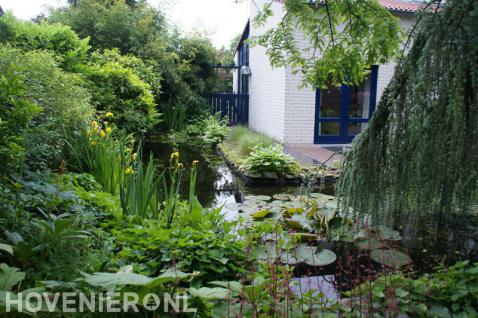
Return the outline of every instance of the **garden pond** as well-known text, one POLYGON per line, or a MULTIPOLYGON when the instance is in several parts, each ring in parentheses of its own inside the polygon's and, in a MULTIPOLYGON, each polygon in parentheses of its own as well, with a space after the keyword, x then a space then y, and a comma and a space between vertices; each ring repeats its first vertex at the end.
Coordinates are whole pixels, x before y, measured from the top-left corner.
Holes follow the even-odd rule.
MULTIPOLYGON (((290 264, 296 265, 296 273, 303 284, 310 285, 321 285, 325 295, 334 295, 331 281, 348 286, 347 276, 338 277, 337 273, 351 271, 357 267, 368 267, 378 271, 383 269, 381 265, 370 260, 379 260, 386 256, 392 259, 392 265, 403 265, 419 274, 432 271, 439 263, 451 264, 464 259, 478 260, 478 218, 476 213, 465 220, 461 217, 451 217, 446 220, 430 220, 421 224, 415 224, 414 220, 405 220, 394 224, 393 228, 383 226, 373 227, 369 229, 354 229, 355 236, 343 231, 333 232, 334 223, 341 220, 339 215, 329 212, 333 209, 324 210, 322 219, 310 222, 301 217, 314 209, 321 211, 323 207, 333 207, 336 203, 331 195, 334 191, 329 187, 308 189, 309 199, 304 199, 302 186, 283 186, 262 184, 256 185, 247 184, 239 177, 233 174, 221 156, 214 149, 206 149, 199 143, 150 142, 145 144, 144 151, 151 152, 161 165, 167 166, 171 152, 179 151, 181 161, 188 167, 193 160, 200 160, 197 179, 197 195, 203 207, 222 207, 227 220, 236 220, 240 216, 244 216, 246 224, 264 218, 275 218, 280 219, 291 228, 295 228, 299 232, 304 232, 301 241, 318 241, 325 251, 333 251, 339 259, 348 260, 340 265, 335 256, 315 254, 319 259, 319 266, 314 266, 317 261, 312 260, 304 261, 307 257, 289 256, 294 260, 290 264), (305 200, 308 207, 307 211, 302 210, 296 203, 305 200), (325 233, 336 238, 328 241, 319 233, 325 233), (313 202, 319 202, 319 209, 313 202), (385 251, 392 251, 392 257, 385 251)), ((188 184, 187 170, 183 179, 183 194, 187 193, 188 184)), ((256 251, 270 257, 266 247, 267 243, 256 251)), ((295 251, 300 254, 308 251, 306 246, 304 251, 295 251)), ((349 230, 354 226, 349 224, 349 230)))

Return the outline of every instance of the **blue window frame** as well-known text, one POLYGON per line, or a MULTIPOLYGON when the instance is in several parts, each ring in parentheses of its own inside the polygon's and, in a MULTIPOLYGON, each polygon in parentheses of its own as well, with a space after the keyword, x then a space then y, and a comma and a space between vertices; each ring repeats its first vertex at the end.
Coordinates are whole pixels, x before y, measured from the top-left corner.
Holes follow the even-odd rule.
POLYGON ((344 85, 323 90, 319 89, 316 90, 316 101, 314 139, 314 143, 350 143, 356 135, 362 131, 367 126, 376 106, 377 80, 378 70, 378 66, 374 64, 367 79, 360 86, 350 86, 344 85))
POLYGON ((246 42, 249 37, 249 33, 250 29, 249 23, 248 23, 240 41, 238 49, 238 93, 247 94, 249 90, 249 76, 241 74, 241 66, 249 66, 249 46, 248 42, 246 42))

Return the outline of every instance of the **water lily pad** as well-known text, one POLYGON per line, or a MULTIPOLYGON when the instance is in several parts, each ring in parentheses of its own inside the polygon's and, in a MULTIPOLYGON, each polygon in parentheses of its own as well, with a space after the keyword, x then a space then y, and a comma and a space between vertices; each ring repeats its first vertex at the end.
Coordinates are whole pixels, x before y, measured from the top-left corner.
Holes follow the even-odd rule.
POLYGON ((407 255, 399 251, 392 249, 375 249, 370 252, 371 259, 380 264, 392 267, 399 267, 407 265, 412 263, 411 258, 407 255))
POLYGON ((348 243, 353 243, 355 240, 355 236, 354 238, 355 232, 354 228, 352 225, 343 223, 342 222, 338 224, 332 224, 331 232, 330 236, 333 242, 334 241, 340 241, 348 243))
POLYGON ((306 215, 302 214, 295 214, 290 218, 288 218, 284 219, 287 225, 296 230, 312 232, 314 228, 314 221, 310 220, 306 215))
POLYGON ((289 194, 281 193, 282 194, 277 194, 273 195, 273 198, 277 200, 287 201, 291 199, 293 196, 289 194))
POLYGON ((259 260, 269 260, 277 258, 277 247, 276 242, 267 242, 263 245, 260 245, 252 247, 250 253, 251 257, 255 258, 259 260))
POLYGON ((285 221, 285 223, 290 227, 296 230, 303 230, 303 228, 300 223, 291 219, 287 218, 283 220, 285 221))
POLYGON ((248 206, 252 206, 255 207, 260 206, 264 206, 268 204, 266 201, 253 199, 252 200, 248 199, 247 200, 243 202, 248 206))
POLYGON ((382 240, 385 240, 398 241, 402 239, 398 231, 396 231, 389 227, 382 225, 380 225, 376 227, 378 237, 382 240))
POLYGON ((369 228, 363 228, 356 234, 354 238, 357 240, 364 239, 369 239, 371 236, 371 232, 369 228))
POLYGON ((305 263, 311 266, 325 266, 333 263, 336 259, 336 254, 332 251, 325 249, 323 249, 318 252, 316 246, 309 246, 301 245, 292 251, 287 253, 284 253, 281 257, 281 261, 286 264, 291 265, 295 265, 301 263, 305 263))
POLYGON ((373 250, 378 249, 383 247, 383 242, 374 238, 369 238, 371 239, 364 239, 357 241, 357 247, 363 250, 373 250))
POLYGON ((244 197, 246 200, 255 201, 267 201, 271 200, 271 197, 267 195, 248 195, 244 197))
POLYGON ((323 249, 319 252, 313 255, 313 257, 306 260, 305 263, 311 266, 326 266, 331 264, 335 262, 337 257, 335 253, 332 251, 327 249, 323 249))
POLYGON ((270 210, 265 209, 256 212, 252 214, 252 217, 254 220, 261 219, 267 216, 271 213, 270 210))
POLYGON ((321 220, 322 220, 326 221, 323 223, 328 223, 334 218, 336 214, 336 210, 335 209, 325 208, 321 208, 316 212, 316 216, 321 220))
POLYGON ((293 237, 297 237, 299 241, 304 242, 313 242, 318 241, 320 237, 316 234, 308 233, 291 233, 290 235, 293 237))
POLYGON ((243 203, 229 203, 225 205, 225 209, 226 208, 230 210, 244 211, 247 207, 247 205, 243 203))
POLYGON ((296 265, 302 262, 302 261, 296 258, 293 253, 289 252, 286 252, 281 255, 280 259, 283 264, 292 265, 296 265))

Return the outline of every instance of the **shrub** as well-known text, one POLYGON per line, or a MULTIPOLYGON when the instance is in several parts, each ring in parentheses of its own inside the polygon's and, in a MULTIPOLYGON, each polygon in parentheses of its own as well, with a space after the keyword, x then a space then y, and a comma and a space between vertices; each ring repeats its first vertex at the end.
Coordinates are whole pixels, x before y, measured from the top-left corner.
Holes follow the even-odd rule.
POLYGON ((203 127, 203 140, 207 143, 212 145, 216 145, 222 142, 227 135, 230 128, 227 126, 228 122, 227 118, 221 119, 218 114, 216 115, 210 115, 204 118, 202 122, 203 127))
POLYGON ((133 69, 126 66, 117 61, 106 58, 101 54, 97 53, 92 56, 92 60, 88 66, 84 68, 85 73, 88 80, 88 88, 92 95, 92 101, 99 112, 104 114, 111 111, 114 115, 110 120, 117 125, 118 128, 124 129, 128 132, 143 133, 152 128, 158 121, 158 115, 151 90, 149 85, 141 79, 133 69))
POLYGON ((205 93, 217 91, 217 87, 221 85, 215 70, 209 66, 218 63, 217 52, 211 42, 205 37, 197 35, 185 37, 175 30, 171 31, 168 27, 164 14, 144 1, 136 1, 136 5, 130 6, 125 1, 93 0, 80 0, 74 5, 53 10, 49 15, 48 20, 71 26, 81 37, 90 37, 90 42, 94 50, 102 51, 106 49, 118 48, 121 54, 133 54, 144 60, 146 64, 151 66, 157 74, 161 74, 161 91, 157 90, 149 80, 141 76, 140 77, 151 85, 157 104, 166 108, 181 105, 187 109, 186 113, 189 119, 205 114, 208 110, 208 106, 203 97, 205 93))
POLYGON ((68 69, 74 69, 77 65, 85 62, 89 48, 88 39, 80 39, 76 33, 68 26, 57 24, 51 24, 44 22, 37 24, 27 21, 16 19, 12 14, 8 13, 0 18, 0 43, 9 43, 9 44, 25 50, 48 50, 54 52, 56 59, 61 67, 68 69))
MULTIPOLYGON (((2 123, 0 125, 2 135, 8 137, 3 139, 0 153, 5 162, 9 163, 12 158, 22 153, 21 149, 25 146, 27 162, 32 168, 43 167, 58 167, 60 161, 64 158, 65 142, 65 136, 73 136, 85 128, 93 113, 93 109, 89 102, 89 94, 81 85, 81 81, 76 75, 65 72, 58 67, 54 57, 51 53, 38 51, 24 52, 15 48, 0 46, 0 101, 2 105, 1 112, 2 123)), ((19 159, 24 157, 20 155, 19 159)))
POLYGON ((284 154, 282 147, 278 144, 265 147, 260 144, 253 148, 251 153, 243 162, 243 168, 252 173, 276 173, 282 175, 290 173, 297 170, 297 164, 291 156, 284 154))

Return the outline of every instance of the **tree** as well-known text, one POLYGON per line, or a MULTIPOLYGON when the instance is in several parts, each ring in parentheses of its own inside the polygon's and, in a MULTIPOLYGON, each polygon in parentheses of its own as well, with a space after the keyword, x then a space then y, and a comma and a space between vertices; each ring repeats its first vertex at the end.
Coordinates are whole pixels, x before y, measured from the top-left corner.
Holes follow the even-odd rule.
POLYGON ((187 108, 187 116, 194 116, 200 112, 206 111, 207 107, 202 95, 212 89, 217 81, 217 75, 206 65, 216 63, 216 51, 208 39, 196 35, 189 37, 185 37, 167 24, 163 14, 143 1, 136 1, 132 6, 130 1, 118 0, 79 0, 76 5, 50 11, 49 22, 58 22, 69 26, 83 38, 89 37, 92 49, 100 51, 111 49, 118 49, 121 54, 125 55, 129 54, 141 58, 146 66, 159 76, 150 77, 153 81, 143 78, 150 85, 153 92, 156 104, 162 109, 178 105, 187 108), (155 82, 160 77, 160 83, 155 82))
MULTIPOLYGON (((252 38, 252 43, 266 47, 270 61, 273 66, 290 66, 294 72, 300 72, 305 75, 303 83, 318 87, 336 86, 342 84, 358 84, 365 78, 371 65, 384 63, 394 57, 399 47, 402 32, 398 23, 398 19, 393 16, 375 0, 326 0, 322 1, 284 0, 282 18, 279 23, 259 36, 252 38), (304 36, 310 40, 310 49, 302 49, 297 45, 296 30, 301 31, 304 36)), ((254 21, 255 26, 263 26, 273 13, 271 8, 273 0, 260 10, 254 21)))
MULTIPOLYGON (((478 0, 448 0, 440 10, 426 10, 420 13, 420 21, 413 36, 413 46, 396 68, 394 77, 385 92, 367 129, 354 141, 352 149, 347 155, 347 162, 339 183, 338 191, 343 208, 352 208, 356 213, 373 215, 375 219, 389 220, 398 215, 413 222, 440 215, 443 220, 457 212, 467 213, 475 201, 478 182, 478 21, 478 0)), ((431 4, 439 8, 440 1, 431 4)))

